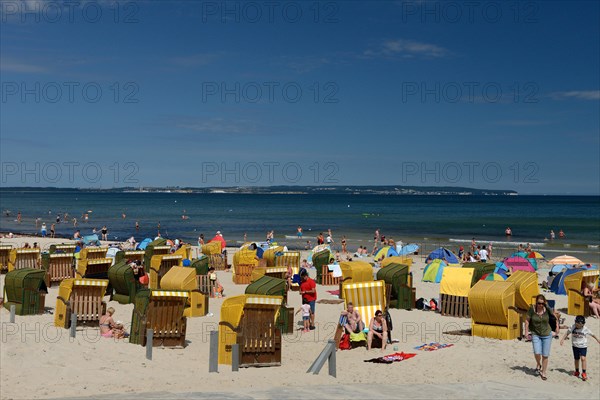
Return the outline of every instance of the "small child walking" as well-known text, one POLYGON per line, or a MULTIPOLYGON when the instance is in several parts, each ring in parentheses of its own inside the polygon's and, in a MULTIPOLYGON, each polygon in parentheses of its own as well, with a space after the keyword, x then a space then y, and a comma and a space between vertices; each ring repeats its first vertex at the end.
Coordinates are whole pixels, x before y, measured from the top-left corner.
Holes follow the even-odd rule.
POLYGON ((303 299, 302 301, 302 305, 298 310, 296 313, 302 312, 303 324, 303 328, 304 326, 303 332, 310 332, 310 322, 312 311, 308 301, 307 301, 303 299))
POLYGON ((570 333, 572 336, 572 346, 574 357, 574 363, 575 369, 573 376, 578 377, 580 376, 579 367, 579 360, 581 359, 582 368, 581 379, 584 381, 588 380, 586 371, 587 363, 586 359, 588 342, 587 336, 591 336, 600 344, 600 340, 585 326, 585 320, 584 316, 580 315, 575 318, 575 324, 571 326, 560 341, 560 345, 563 345, 564 340, 568 338, 570 333))

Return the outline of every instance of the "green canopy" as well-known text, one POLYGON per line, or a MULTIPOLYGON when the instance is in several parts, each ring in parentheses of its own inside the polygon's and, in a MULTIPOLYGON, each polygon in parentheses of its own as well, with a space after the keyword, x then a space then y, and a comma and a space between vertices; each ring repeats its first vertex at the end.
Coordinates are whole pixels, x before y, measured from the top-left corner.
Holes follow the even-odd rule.
POLYGON ((149 243, 145 250, 144 263, 145 266, 149 267, 151 263, 151 259, 154 254, 154 247, 161 246, 166 246, 167 244, 167 240, 163 238, 159 238, 149 243))
POLYGON ((476 262, 472 262, 463 264, 462 268, 474 268, 474 273, 472 279, 471 288, 476 283, 486 274, 495 272, 496 264, 490 263, 476 262))
POLYGON ((283 296, 285 297, 286 293, 286 280, 268 276, 265 275, 250 284, 246 287, 245 294, 258 294, 262 295, 283 296))
POLYGON ((413 292, 409 278, 409 266, 395 263, 391 263, 377 272, 377 280, 383 280, 387 284, 392 285, 392 291, 388 308, 393 308, 411 310, 414 306, 413 292))
POLYGON ((142 331, 146 329, 145 318, 148 306, 150 302, 151 290, 147 289, 141 289, 136 293, 134 300, 134 309, 132 313, 131 324, 131 329, 129 343, 144 345, 145 332, 142 331))
POLYGON ((5 277, 5 284, 4 288, 5 296, 4 307, 9 310, 11 305, 16 305, 16 315, 31 315, 43 313, 45 296, 48 292, 45 282, 46 271, 38 269, 18 269, 7 273, 5 277))
POLYGON ((108 277, 110 284, 114 290, 111 300, 115 300, 122 304, 126 304, 133 303, 139 286, 140 286, 134 276, 133 270, 126 260, 118 262, 109 268, 108 273, 108 277))
POLYGON ((196 269, 196 275, 205 275, 208 273, 209 265, 209 257, 206 255, 202 255, 201 257, 192 261, 190 267, 192 267, 196 269))
POLYGON ((316 269, 316 276, 318 284, 322 284, 322 266, 328 265, 331 257, 331 253, 329 249, 325 249, 312 255, 312 261, 313 265, 316 269))

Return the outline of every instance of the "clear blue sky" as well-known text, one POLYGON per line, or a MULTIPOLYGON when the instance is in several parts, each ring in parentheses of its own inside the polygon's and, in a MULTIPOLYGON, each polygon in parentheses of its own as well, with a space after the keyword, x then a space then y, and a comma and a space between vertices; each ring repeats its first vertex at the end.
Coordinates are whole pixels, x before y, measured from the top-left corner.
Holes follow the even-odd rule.
POLYGON ((112 187, 117 186, 222 186, 288 184, 398 185, 438 185, 517 190, 521 193, 600 194, 600 10, 598 2, 423 2, 419 1, 355 2, 270 2, 152 1, 81 1, 78 5, 36 1, 2 1, 0 10, 1 136, 2 186, 112 187))

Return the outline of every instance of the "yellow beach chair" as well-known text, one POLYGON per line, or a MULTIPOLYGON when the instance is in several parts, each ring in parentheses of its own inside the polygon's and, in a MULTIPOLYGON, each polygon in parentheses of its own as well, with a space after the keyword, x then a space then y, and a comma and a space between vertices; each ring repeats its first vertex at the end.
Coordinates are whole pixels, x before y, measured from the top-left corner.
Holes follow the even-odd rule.
POLYGON ((508 277, 507 282, 513 282, 515 285, 515 307, 522 311, 527 311, 534 302, 536 297, 540 293, 539 289, 537 273, 533 272, 519 271, 515 271, 508 277))
POLYGON ((145 250, 123 250, 116 253, 115 258, 113 265, 115 265, 123 261, 140 261, 141 264, 144 264, 145 250))
POLYGON ((198 290, 196 276, 196 270, 193 268, 174 266, 164 275, 160 281, 161 290, 168 291, 184 291, 188 294, 186 306, 183 316, 188 317, 205 316, 208 312, 209 295, 203 294, 198 290))
POLYGON ((342 274, 339 285, 340 294, 340 298, 343 298, 344 294, 343 288, 343 284, 350 283, 369 282, 374 280, 374 276, 373 269, 372 265, 366 262, 360 261, 353 261, 351 262, 341 262, 340 267, 342 274))
POLYGON ((92 259, 86 258, 88 259, 80 259, 77 264, 76 273, 76 277, 81 278, 89 278, 104 279, 108 279, 108 269, 112 266, 113 260, 110 258, 102 258, 92 259))
POLYGON ((506 281, 479 281, 470 290, 468 296, 472 321, 472 335, 481 337, 505 340, 510 340, 519 337, 520 331, 520 323, 519 316, 515 308, 515 283, 506 281))
POLYGON ((564 280, 564 284, 568 297, 568 314, 577 316, 578 315, 589 316, 590 314, 589 304, 583 295, 583 288, 589 283, 593 283, 596 288, 600 272, 599 270, 586 270, 584 271, 578 272, 568 276, 564 280))
POLYGON ((468 297, 471 287, 474 268, 452 268, 446 267, 443 271, 442 278, 440 284, 440 305, 441 314, 445 316, 450 316, 468 318, 470 317, 470 313, 468 297))
POLYGON ((0 272, 3 272, 8 271, 9 258, 11 250, 12 250, 12 245, 0 245, 0 272))
POLYGON ((160 282, 162 278, 172 267, 177 266, 183 266, 183 259, 182 255, 169 254, 165 255, 156 255, 152 257, 149 270, 149 289, 160 289, 160 282))
POLYGON ((102 301, 110 281, 103 279, 66 279, 61 282, 56 303, 54 324, 58 327, 69 328, 72 313, 77 313, 77 325, 83 324, 99 326, 100 317, 106 313, 106 303, 102 301))
POLYGON ((301 253, 298 251, 283 251, 282 254, 275 254, 275 267, 284 267, 291 266, 292 269, 299 270, 300 266, 301 258, 301 253))
POLYGON ((87 247, 82 249, 79 253, 79 260, 90 259, 101 259, 106 258, 107 253, 108 249, 107 247, 87 247))
POLYGON ((223 303, 221 309, 221 319, 219 325, 219 364, 226 364, 231 365, 232 359, 231 346, 236 343, 239 345, 240 353, 239 367, 258 366, 274 366, 281 365, 281 332, 277 325, 279 314, 283 301, 283 296, 253 295, 242 295, 228 298, 223 303))
POLYGON ((385 312, 386 308, 385 298, 386 300, 385 285, 385 281, 380 280, 378 281, 372 281, 353 283, 344 283, 343 288, 345 304, 345 308, 347 308, 348 302, 352 302, 355 310, 357 310, 367 328, 377 309, 385 312))
POLYGON ((10 251, 8 265, 8 272, 15 270, 27 268, 36 269, 41 269, 41 253, 39 248, 35 249, 31 248, 15 248, 10 251))
POLYGON ((52 254, 42 254, 42 267, 46 270, 48 277, 48 288, 54 283, 59 283, 65 279, 73 278, 75 274, 74 271, 74 253, 56 253, 52 254))
POLYGON ((147 339, 146 333, 148 329, 153 329, 153 347, 161 346, 168 347, 185 347, 186 341, 187 318, 183 315, 187 304, 188 292, 182 291, 171 291, 142 289, 137 293, 132 318, 131 332, 129 342, 135 344, 145 346, 147 339))

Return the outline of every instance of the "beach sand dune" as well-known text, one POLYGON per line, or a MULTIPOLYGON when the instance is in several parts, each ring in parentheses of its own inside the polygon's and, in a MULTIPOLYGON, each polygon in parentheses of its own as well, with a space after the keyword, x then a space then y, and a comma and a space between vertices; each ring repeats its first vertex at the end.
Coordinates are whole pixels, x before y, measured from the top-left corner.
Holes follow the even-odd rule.
MULTIPOLYGON (((53 327, 53 314, 58 290, 55 285, 46 297, 47 314, 16 318, 16 324, 9 324, 9 311, 0 309, 1 338, 0 361, 0 395, 2 399, 57 398, 75 397, 124 399, 133 397, 156 398, 228 398, 237 399, 260 398, 442 398, 566 398, 597 397, 600 377, 600 345, 591 340, 588 353, 588 383, 570 376, 573 366, 570 342, 561 347, 558 340, 553 341, 547 382, 535 376, 531 344, 516 340, 506 341, 451 335, 446 332, 469 328, 470 320, 442 316, 434 312, 391 310, 394 325, 393 338, 399 340, 398 351, 418 353, 414 358, 389 365, 368 363, 364 360, 395 352, 391 345, 386 352, 361 348, 337 352, 337 378, 329 377, 326 365, 319 375, 307 375, 306 371, 333 335, 343 304, 316 304, 316 331, 283 335, 282 366, 267 368, 246 368, 232 373, 230 366, 220 365, 218 374, 208 374, 209 331, 217 329, 222 299, 210 299, 210 317, 188 318, 187 347, 183 349, 153 349, 153 360, 145 359, 145 348, 120 340, 100 338, 97 328, 77 328, 77 338, 71 339, 67 330, 53 327), (414 347, 431 342, 452 343, 453 347, 431 352, 415 351, 414 347)), ((420 282, 424 263, 417 258, 412 269, 418 297, 438 297, 439 285, 420 282)), ((243 294, 245 286, 232 284, 231 273, 217 272, 228 296, 243 294)), ((130 325, 133 306, 109 302, 116 310, 115 319, 130 325)), ((318 286, 318 299, 334 299, 327 291, 336 288, 318 286)), ((289 292, 289 303, 297 310, 301 303, 300 294, 289 292)), ((600 334, 600 322, 589 317, 587 325, 595 334, 600 334)), ((549 294, 549 298, 556 299, 558 308, 566 308, 567 297, 549 294)), ((21 244, 23 238, 1 241, 21 244)), ((51 242, 37 238, 43 248, 51 242)), ((567 324, 573 323, 574 316, 566 316, 567 324)), ((540 270, 540 279, 546 275, 547 270, 540 270)), ((0 279, 3 288, 4 274, 0 279)))

